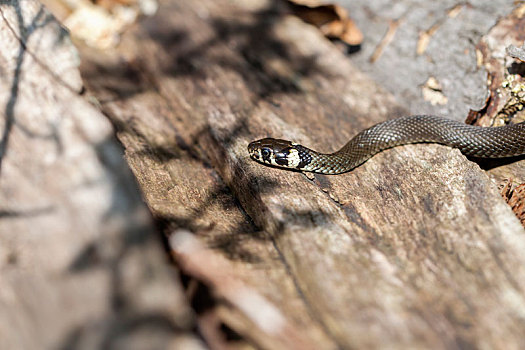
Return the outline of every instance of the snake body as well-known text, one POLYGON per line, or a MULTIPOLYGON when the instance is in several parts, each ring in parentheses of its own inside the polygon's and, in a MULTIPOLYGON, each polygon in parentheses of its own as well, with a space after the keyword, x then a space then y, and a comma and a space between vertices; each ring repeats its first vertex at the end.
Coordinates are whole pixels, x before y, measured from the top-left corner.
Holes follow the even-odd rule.
POLYGON ((340 174, 351 170, 360 165, 377 153, 396 146, 415 143, 436 143, 458 148, 464 155, 482 158, 499 158, 517 156, 525 154, 525 122, 498 127, 479 127, 432 115, 413 115, 390 120, 380 123, 360 132, 338 151, 330 154, 323 154, 298 144, 284 140, 267 138, 252 142, 248 146, 248 150, 252 159, 264 164, 290 169, 326 174, 340 174))

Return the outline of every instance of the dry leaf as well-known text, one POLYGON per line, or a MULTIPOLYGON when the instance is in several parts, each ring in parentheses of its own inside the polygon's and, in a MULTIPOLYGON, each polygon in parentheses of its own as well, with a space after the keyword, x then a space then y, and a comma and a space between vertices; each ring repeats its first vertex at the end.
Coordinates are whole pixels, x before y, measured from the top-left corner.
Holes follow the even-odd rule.
POLYGON ((505 17, 501 18, 481 40, 476 46, 476 61, 477 67, 482 67, 486 70, 489 93, 484 105, 480 110, 471 110, 468 115, 467 122, 483 126, 495 126, 507 124, 510 120, 517 121, 525 117, 522 112, 524 101, 523 96, 520 90, 525 85, 525 81, 518 68, 520 63, 508 58, 509 56, 518 60, 525 60, 525 47, 522 46, 525 39, 523 28, 525 21, 522 11, 525 6, 516 9, 505 17))
POLYGON ((319 28, 324 35, 330 38, 337 38, 349 45, 356 46, 361 44, 363 39, 363 35, 353 21, 349 18, 346 10, 342 6, 331 4, 323 5, 315 0, 288 0, 292 4, 294 13, 304 21, 319 28))
POLYGON ((437 79, 431 76, 427 81, 422 87, 422 93, 425 100, 429 102, 433 105, 444 105, 448 103, 448 98, 443 94, 441 85, 437 79))
POLYGON ((512 209, 515 214, 525 227, 525 184, 521 184, 516 186, 513 185, 513 180, 509 179, 506 183, 501 190, 502 195, 512 209))

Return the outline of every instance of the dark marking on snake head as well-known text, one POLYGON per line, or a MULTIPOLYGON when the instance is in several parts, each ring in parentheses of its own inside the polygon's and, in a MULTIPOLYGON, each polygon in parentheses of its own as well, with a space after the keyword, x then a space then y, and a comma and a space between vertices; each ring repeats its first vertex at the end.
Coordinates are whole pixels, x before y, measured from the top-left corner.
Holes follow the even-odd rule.
POLYGON ((287 149, 280 152, 276 153, 275 154, 275 160, 276 164, 283 166, 288 166, 288 156, 290 151, 291 150, 287 149))
POLYGON ((310 164, 312 160, 312 156, 309 149, 303 146, 299 145, 295 145, 294 147, 298 152, 300 159, 300 163, 297 165, 297 169, 301 169, 310 164))
POLYGON ((285 148, 284 148, 280 151, 275 153, 275 162, 279 165, 287 167, 292 167, 293 165, 293 160, 290 159, 292 150, 296 150, 297 149, 293 146, 285 148), (289 163, 292 162, 292 164, 289 163))

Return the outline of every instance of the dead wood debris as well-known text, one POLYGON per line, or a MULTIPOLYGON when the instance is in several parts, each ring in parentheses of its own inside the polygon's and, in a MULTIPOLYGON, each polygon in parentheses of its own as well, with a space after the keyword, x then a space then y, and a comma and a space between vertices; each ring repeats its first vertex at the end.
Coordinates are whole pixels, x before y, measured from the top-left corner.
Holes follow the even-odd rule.
POLYGON ((515 214, 523 225, 525 226, 525 183, 517 185, 513 184, 513 179, 508 179, 506 183, 501 186, 500 192, 515 214))
POLYGON ((443 90, 442 86, 438 80, 434 77, 429 77, 429 78, 422 87, 422 94, 424 99, 429 102, 433 105, 444 105, 448 103, 448 98, 443 94, 443 90))
POLYGON ((83 0, 74 0, 70 1, 62 0, 42 0, 42 2, 59 20, 70 32, 73 37, 91 47, 102 49, 106 49, 114 47, 119 43, 121 33, 143 15, 150 16, 156 12, 158 7, 158 0, 97 0, 93 1, 83 0))
POLYGON ((523 77, 525 50, 523 46, 517 47, 525 41, 525 35, 521 29, 525 23, 525 18, 522 13, 525 7, 521 6, 506 17, 502 18, 476 46, 476 54, 479 67, 483 66, 489 75, 487 81, 489 92, 484 108, 476 111, 471 109, 467 118, 467 123, 485 126, 496 126, 522 121, 525 117, 522 112, 525 84, 523 77), (500 44, 509 42, 514 43, 507 46, 500 44))
POLYGON ((342 6, 331 4, 322 4, 315 0, 289 0, 295 15, 296 15, 304 21, 319 28, 322 33, 328 38, 339 39, 345 43, 352 46, 357 46, 361 44, 363 40, 363 34, 356 25, 349 17, 347 12, 342 6))
POLYGON ((210 304, 207 310, 201 310, 199 320, 199 327, 206 338, 213 344, 219 344, 226 347, 228 342, 220 328, 226 325, 231 326, 230 332, 234 332, 256 343, 259 348, 266 349, 313 349, 311 341, 292 325, 278 308, 255 290, 249 287, 231 273, 234 269, 231 263, 215 252, 207 248, 194 236, 189 231, 177 230, 171 234, 169 241, 173 256, 182 272, 193 279, 187 289, 187 294, 190 300, 197 295, 197 289, 208 289, 213 295, 208 300, 217 300, 218 304, 210 304))
POLYGON ((372 63, 376 62, 379 58, 383 52, 385 47, 392 41, 397 30, 402 21, 403 20, 399 19, 397 20, 393 20, 389 22, 389 27, 387 31, 383 37, 381 41, 377 46, 370 58, 369 61, 372 63))
POLYGON ((525 62, 525 44, 520 47, 517 47, 511 44, 506 49, 507 54, 512 57, 518 59, 523 62, 525 62))
POLYGON ((438 29, 444 25, 447 18, 455 18, 459 13, 464 5, 462 4, 458 4, 453 7, 447 11, 447 16, 442 18, 431 26, 430 28, 424 31, 420 32, 416 50, 417 55, 421 55, 425 52, 432 37, 438 29))

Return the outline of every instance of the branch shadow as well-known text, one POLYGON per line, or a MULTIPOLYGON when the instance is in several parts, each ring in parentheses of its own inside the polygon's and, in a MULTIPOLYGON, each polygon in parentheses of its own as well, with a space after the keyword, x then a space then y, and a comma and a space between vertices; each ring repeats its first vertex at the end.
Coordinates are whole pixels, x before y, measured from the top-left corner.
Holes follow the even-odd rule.
POLYGON ((151 276, 137 276, 142 284, 160 273, 158 263, 148 258, 148 247, 157 246, 159 239, 164 240, 164 236, 151 225, 151 218, 143 202, 135 179, 124 160, 122 148, 110 137, 95 147, 98 158, 105 170, 105 174, 112 186, 111 204, 103 216, 101 227, 103 231, 100 236, 87 243, 70 264, 68 273, 80 274, 95 270, 103 270, 109 276, 109 309, 98 320, 75 327, 63 338, 59 348, 64 350, 83 349, 88 344, 98 343, 97 348, 110 349, 125 348, 136 341, 143 344, 146 339, 155 339, 146 343, 154 348, 162 348, 177 335, 195 331, 174 318, 168 311, 158 310, 153 311, 137 307, 135 290, 129 288, 129 273, 126 268, 132 259, 137 259, 137 250, 146 251, 141 259, 145 269, 151 276))
MULTIPOLYGON (((102 98, 97 96, 97 101, 102 105, 114 102, 123 102, 134 97, 139 94, 149 91, 158 91, 155 83, 148 79, 147 74, 148 68, 143 61, 138 60, 130 61, 119 60, 115 62, 109 62, 105 61, 101 62, 92 59, 81 64, 81 74, 84 82, 89 90, 98 91, 103 91, 109 96, 102 98)), ((83 47, 84 55, 87 55, 88 49, 83 47)))
MULTIPOLYGON (((94 270, 104 270, 109 274, 110 288, 109 313, 102 319, 97 321, 97 325, 85 324, 73 328, 62 341, 59 349, 68 350, 83 348, 84 344, 99 338, 101 348, 118 348, 135 337, 146 332, 154 333, 161 349, 161 340, 180 334, 191 333, 199 335, 196 325, 191 328, 184 327, 174 322, 173 316, 163 312, 143 312, 136 310, 130 296, 130 290, 126 286, 124 274, 125 267, 133 250, 139 249, 159 239, 159 234, 165 240, 161 232, 169 232, 175 227, 197 232, 212 228, 203 228, 196 222, 210 206, 219 204, 224 210, 241 207, 225 184, 218 185, 189 216, 154 216, 158 230, 152 231, 147 221, 135 220, 131 214, 140 211, 143 206, 135 179, 127 169, 122 157, 115 157, 115 153, 122 153, 122 149, 116 145, 112 138, 96 146, 99 159, 106 169, 108 177, 112 178, 113 190, 112 203, 104 216, 105 226, 112 227, 115 220, 122 222, 125 226, 118 228, 117 244, 102 236, 88 243, 70 264, 69 273, 80 274, 94 270), (110 244, 118 249, 109 255, 104 247, 110 244), (105 325, 99 330, 100 322, 105 325)), ((221 249, 229 258, 252 262, 260 262, 259 258, 251 252, 243 250, 238 242, 244 238, 265 240, 270 239, 261 233, 246 214, 246 221, 233 228, 232 234, 219 236, 209 244, 211 248, 221 249)), ((198 312, 205 312, 215 304, 207 305, 201 293, 191 300, 198 312)), ((270 180, 256 179, 265 192, 278 185, 270 180)), ((235 333, 222 323, 222 331, 230 335, 235 333)), ((181 154, 180 157, 195 157, 195 154, 181 154)), ((202 285, 205 291, 209 289, 202 285)))
POLYGON ((208 27, 212 33, 211 37, 201 42, 195 39, 196 35, 181 23, 175 22, 172 15, 173 11, 179 11, 176 4, 164 3, 164 8, 155 15, 142 21, 137 35, 149 38, 158 45, 161 54, 150 63, 147 58, 139 56, 130 61, 120 60, 113 62, 98 63, 93 60, 82 69, 83 80, 89 85, 95 85, 97 90, 104 89, 110 96, 98 101, 103 104, 109 102, 124 101, 147 91, 159 91, 158 83, 150 78, 159 75, 180 78, 189 77, 196 86, 205 84, 215 66, 223 70, 233 72, 244 81, 249 91, 259 100, 271 99, 275 94, 297 94, 302 92, 300 80, 316 75, 332 76, 333 72, 328 71, 317 63, 317 55, 309 55, 302 53, 275 33, 275 28, 279 21, 289 13, 287 4, 280 0, 271 0, 266 7, 253 13, 242 13, 235 17, 222 18, 217 16, 206 19, 204 25, 208 27), (279 69, 272 68, 270 62, 281 62, 284 72, 279 69), (145 72, 158 70, 163 73, 149 74, 145 72))
MULTIPOLYGON (((202 163, 217 178, 216 185, 188 215, 179 215, 152 213, 158 230, 153 233, 146 227, 128 218, 137 208, 123 206, 121 197, 130 198, 129 203, 143 203, 140 199, 135 198, 137 185, 133 178, 130 185, 127 178, 116 178, 114 183, 121 184, 113 189, 113 204, 106 214, 109 221, 112 216, 126 215, 127 226, 120 238, 122 242, 117 255, 107 258, 101 252, 101 242, 93 241, 80 253, 70 267, 71 273, 80 273, 86 270, 104 268, 111 272, 111 314, 102 344, 108 346, 127 334, 122 329, 132 333, 141 328, 160 322, 162 328, 174 331, 181 329, 173 323, 166 323, 163 315, 142 314, 131 320, 125 316, 130 304, 123 289, 122 265, 130 249, 134 247, 142 246, 161 235, 166 250, 170 249, 162 233, 184 228, 195 233, 205 233, 213 230, 215 226, 203 226, 197 221, 213 206, 218 206, 225 211, 236 209, 242 211, 246 221, 234 225, 228 234, 218 235, 207 242, 209 246, 220 250, 228 257, 251 263, 260 262, 260 257, 243 247, 240 243, 243 239, 271 241, 275 242, 275 238, 287 232, 289 225, 307 227, 326 224, 327 213, 312 211, 297 212, 284 209, 284 220, 280 222, 276 235, 270 237, 254 223, 238 201, 233 190, 224 183, 214 168, 213 162, 199 151, 202 139, 211 139, 218 143, 221 151, 232 146, 235 140, 249 135, 247 117, 241 118, 226 132, 216 131, 208 124, 193 135, 187 135, 173 127, 173 138, 170 144, 158 145, 131 122, 112 115, 103 104, 110 102, 124 102, 145 91, 160 91, 155 82, 148 78, 148 70, 153 70, 140 57, 138 61, 96 65, 83 74, 85 81, 108 93, 109 97, 99 101, 118 132, 127 133, 142 141, 143 145, 136 156, 152 157, 163 163, 178 159, 190 159, 202 163), (123 191, 121 187, 135 189, 130 193, 123 191)), ((172 77, 190 77, 198 88, 208 78, 209 70, 201 68, 215 65, 237 73, 258 99, 267 99, 276 93, 292 94, 302 92, 296 77, 323 73, 322 68, 317 65, 315 56, 302 56, 273 34, 273 26, 281 14, 279 1, 271 1, 269 7, 256 13, 252 23, 246 24, 241 20, 227 20, 216 18, 210 19, 214 34, 212 39, 194 46, 189 39, 191 33, 171 25, 166 29, 157 21, 172 22, 162 17, 170 17, 170 11, 159 11, 157 16, 147 20, 142 29, 174 58, 166 62, 158 62, 161 70, 172 77), (291 68, 293 76, 285 76, 269 68, 266 63, 274 59, 285 61, 291 68), (230 47, 232 42, 236 42, 233 58, 228 55, 217 55, 216 47, 230 47)), ((249 174, 241 174, 240 165, 234 165, 234 179, 242 178, 252 190, 251 196, 256 197, 276 190, 281 184, 271 178, 262 176, 256 179, 249 174)), ((82 341, 85 332, 79 328, 64 341, 62 349, 75 349, 82 341)), ((110 173, 119 172, 118 167, 106 153, 107 146, 99 145, 98 154, 110 173)), ((203 303, 202 298, 196 298, 196 303, 203 303)))
MULTIPOLYGON (((164 3, 165 7, 154 16, 143 21, 138 34, 151 39, 161 48, 162 55, 154 60, 155 67, 149 67, 147 59, 139 57, 122 65, 98 66, 84 74, 85 80, 93 82, 97 87, 107 90, 112 97, 101 102, 124 101, 139 93, 150 90, 160 91, 155 82, 147 77, 157 75, 144 72, 161 70, 162 74, 173 77, 189 77, 198 89, 209 79, 210 67, 216 66, 223 70, 235 72, 257 99, 269 99, 275 94, 294 94, 302 92, 298 79, 318 74, 331 75, 317 63, 317 56, 304 54, 276 34, 276 26, 289 12, 284 1, 272 0, 265 7, 253 13, 243 13, 236 16, 212 16, 205 19, 206 32, 210 29, 211 35, 203 40, 195 40, 200 37, 184 26, 184 20, 174 22, 172 13, 182 5, 164 3), (267 64, 272 61, 284 62, 291 75, 281 74, 267 64)), ((110 117, 118 132, 127 132, 143 140, 144 146, 136 155, 154 158, 157 162, 167 162, 179 158, 188 158, 202 163, 210 171, 215 172, 211 161, 198 151, 201 138, 210 138, 217 141, 219 148, 227 150, 238 138, 250 135, 246 115, 237 120, 236 124, 225 133, 214 130, 209 124, 193 135, 184 135, 182 131, 174 130, 173 143, 157 145, 149 141, 147 136, 130 126, 129 122, 110 117)), ((207 205, 193 209, 193 214, 182 217, 165 216, 157 218, 161 229, 185 228, 193 232, 207 229, 196 224, 195 220, 207 210, 207 205)), ((233 192, 219 180, 219 186, 204 200, 212 205, 219 202, 225 210, 232 209, 219 199, 228 196, 234 199, 235 206, 242 209, 233 192)), ((250 224, 237 227, 238 232, 245 232, 253 238, 259 230, 244 212, 250 224)), ((279 185, 269 178, 258 180, 262 191, 273 191, 279 185)), ((223 237, 216 242, 216 246, 224 248, 227 254, 231 253, 233 239, 223 237)), ((248 258, 245 252, 234 253, 248 258)))
POLYGON ((250 91, 259 99, 267 99, 276 94, 296 94, 302 91, 299 80, 316 74, 333 75, 317 63, 317 55, 309 55, 302 53, 290 43, 276 34, 276 27, 282 19, 290 13, 288 4, 280 0, 271 0, 266 7, 252 13, 241 13, 237 16, 220 17, 216 16, 206 20, 206 24, 214 35, 201 42, 191 40, 195 35, 182 25, 174 25, 168 9, 145 21, 142 27, 146 35, 160 46, 169 58, 158 61, 160 69, 164 74, 174 77, 191 77, 198 85, 200 81, 205 82, 209 76, 211 67, 217 66, 224 70, 234 72, 242 79, 250 91), (284 71, 272 68, 270 62, 281 62, 286 67, 284 71))
MULTIPOLYGON (((190 209, 188 215, 180 215, 152 212, 158 231, 168 233, 178 229, 185 229, 196 234, 205 236, 208 247, 218 249, 230 259, 253 263, 261 262, 261 258, 243 247, 243 241, 254 240, 268 240, 267 235, 251 220, 250 216, 246 213, 233 192, 224 182, 215 169, 213 163, 204 152, 198 151, 205 140, 214 140, 218 137, 208 125, 204 126, 188 139, 187 135, 181 135, 174 127, 172 143, 159 145, 147 137, 139 128, 135 128, 132 122, 126 122, 116 118, 112 118, 115 127, 119 133, 125 133, 138 140, 142 147, 134 152, 134 156, 148 158, 157 163, 165 164, 174 160, 189 160, 197 162, 209 171, 215 181, 215 185, 205 197, 200 199, 198 205, 190 209), (233 210, 239 211, 245 219, 215 235, 211 235, 215 228, 216 223, 203 224, 201 218, 211 211, 226 213, 233 210)), ((246 136, 248 131, 245 118, 239 118, 229 131, 220 135, 220 145, 214 146, 217 152, 224 152, 218 157, 226 160, 225 150, 232 146, 237 138, 246 136)), ((256 180, 261 187, 264 194, 270 192, 280 185, 275 181, 267 178, 260 178, 256 180)), ((244 174, 234 174, 234 178, 243 178, 244 174)), ((242 165, 235 165, 236 169, 242 165)))
POLYGON ((8 218, 29 218, 49 214, 55 211, 57 207, 49 205, 51 206, 46 206, 37 208, 22 210, 4 209, 0 208, 0 219, 8 218))
MULTIPOLYGON (((18 32, 19 48, 16 57, 9 97, 4 110, 5 124, 0 139, 0 175, 1 177, 3 161, 8 150, 10 138, 13 128, 17 124, 15 116, 15 110, 19 97, 22 68, 27 50, 26 44, 35 32, 51 23, 55 23, 54 17, 45 11, 42 4, 35 16, 31 19, 27 25, 24 24, 24 18, 19 1, 12 1, 0 0, 0 5, 3 5, 12 7, 16 16, 17 24, 16 30, 10 26, 10 24, 1 12, 2 18, 13 36, 18 32)), ((33 133, 21 125, 19 125, 22 131, 27 135, 31 137, 50 138, 56 141, 60 152, 61 147, 56 130, 53 130, 50 135, 41 135, 33 133)), ((65 32, 62 29, 57 40, 60 41, 65 32)))
MULTIPOLYGON (((110 309, 101 321, 104 326, 100 348, 117 348, 120 342, 144 331, 155 330, 155 334, 170 334, 192 330, 176 324, 168 313, 135 311, 124 281, 124 266, 132 251, 164 237, 160 232, 166 232, 167 227, 185 228, 193 232, 206 230, 195 221, 211 206, 218 204, 225 210, 236 208, 242 209, 229 187, 221 181, 205 200, 187 216, 155 216, 160 231, 152 231, 148 221, 135 214, 143 210, 144 205, 136 182, 122 159, 122 152, 112 139, 96 145, 96 152, 112 185, 112 201, 104 216, 105 229, 119 231, 116 253, 104 254, 107 238, 102 237, 89 242, 70 264, 68 273, 79 274, 92 270, 104 270, 108 272, 110 284, 110 309), (123 227, 118 226, 115 221, 122 222, 123 227)), ((286 60, 296 74, 306 76, 318 71, 315 57, 302 57, 293 52, 281 41, 271 34, 275 15, 279 14, 277 1, 273 1, 269 8, 256 14, 255 24, 246 25, 240 21, 212 20, 212 26, 216 31, 216 37, 209 42, 190 49, 164 69, 174 76, 190 74, 194 79, 205 79, 206 75, 195 64, 196 60, 202 59, 238 72, 259 98, 265 99, 276 93, 297 93, 301 90, 294 78, 281 75, 267 68, 264 61, 273 58, 286 60), (245 63, 223 57, 215 57, 211 51, 218 45, 224 45, 237 40, 244 41, 238 50, 245 63), (260 51, 268 51, 269 55, 261 58, 260 51)), ((0 139, 0 175, 12 132, 16 123, 15 108, 19 100, 20 82, 26 51, 25 43, 35 31, 49 20, 42 8, 26 27, 18 1, 6 2, 0 0, 0 4, 14 5, 17 15, 21 42, 17 56, 8 102, 5 109, 5 126, 0 139)), ((97 67, 100 81, 116 100, 123 101, 149 89, 156 89, 155 83, 148 80, 142 72, 146 69, 140 61, 131 64, 97 67)), ((210 244, 234 258, 249 262, 258 262, 259 257, 239 246, 239 238, 269 240, 243 211, 247 221, 232 228, 232 234, 219 237, 210 244)), ((143 147, 144 155, 153 155, 165 161, 178 157, 188 157, 201 162, 212 170, 211 162, 196 150, 200 138, 218 136, 208 125, 195 135, 192 141, 187 144, 180 135, 175 135, 174 142, 179 152, 174 152, 169 146, 143 147)), ((80 349, 96 331, 87 323, 74 328, 63 340, 60 349, 80 349)), ((240 119, 228 134, 220 137, 221 147, 230 147, 236 138, 248 135, 246 119, 240 119)), ((319 215, 313 212, 286 213, 288 219, 283 222, 283 233, 286 224, 292 222, 308 225, 319 215)), ((257 178, 259 194, 275 190, 279 184, 270 178, 257 178)), ((168 49, 176 52, 187 33, 174 31, 169 38, 172 42, 168 49)), ((26 215, 38 215, 52 209, 46 208, 27 213, 0 212, 7 217, 26 215)), ((122 129, 135 133, 147 143, 148 137, 117 123, 117 118, 112 118, 113 123, 122 129)), ((48 137, 60 141, 56 133, 49 135, 40 135, 23 128, 23 132, 34 137, 48 137)), ((248 177, 247 182, 255 181, 248 177)))

